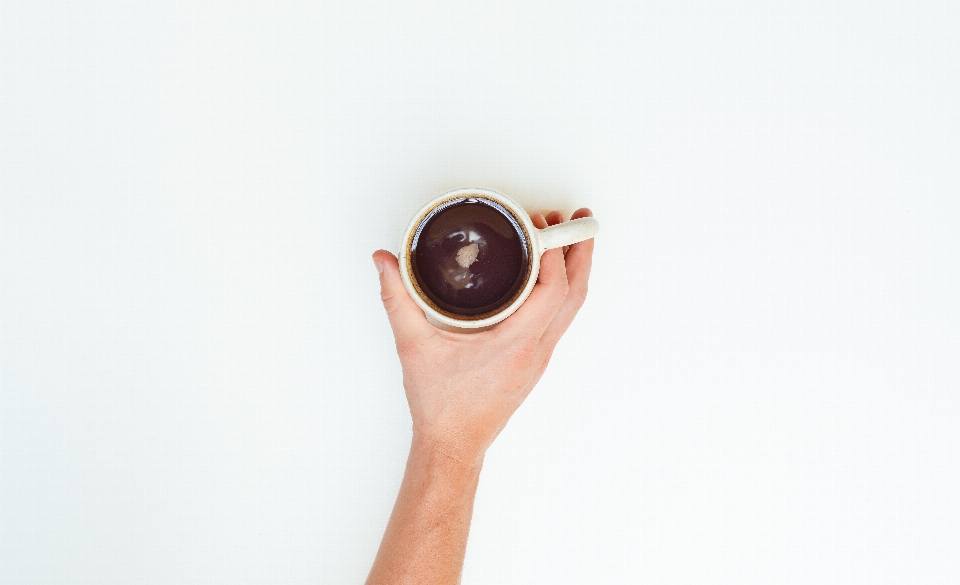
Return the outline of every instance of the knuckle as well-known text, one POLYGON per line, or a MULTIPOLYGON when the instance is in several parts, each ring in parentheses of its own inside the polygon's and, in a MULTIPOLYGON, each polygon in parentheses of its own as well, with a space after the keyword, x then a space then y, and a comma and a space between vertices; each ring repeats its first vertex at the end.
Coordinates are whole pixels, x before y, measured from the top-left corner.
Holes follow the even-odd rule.
POLYGON ((513 365, 519 367, 525 367, 533 365, 536 359, 536 347, 531 344, 520 344, 511 350, 510 355, 510 360, 513 365))
POLYGON ((561 282, 560 282, 556 288, 556 294, 561 300, 566 298, 570 292, 570 285, 565 279, 561 282))
POLYGON ((381 292, 381 300, 385 309, 388 314, 396 310, 399 305, 399 299, 395 292, 385 290, 381 292))

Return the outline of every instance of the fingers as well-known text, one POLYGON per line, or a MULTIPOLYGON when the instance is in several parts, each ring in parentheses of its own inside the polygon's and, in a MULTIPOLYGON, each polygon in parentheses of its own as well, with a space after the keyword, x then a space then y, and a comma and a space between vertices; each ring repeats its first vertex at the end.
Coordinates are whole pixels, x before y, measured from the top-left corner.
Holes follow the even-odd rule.
POLYGON ((545 218, 548 225, 555 225, 562 222, 563 218, 562 214, 558 211, 551 211, 545 218))
MULTIPOLYGON (((553 347, 570 325, 586 298, 588 283, 592 265, 592 258, 594 247, 593 238, 572 245, 565 257, 565 272, 567 277, 569 290, 562 304, 541 338, 541 342, 553 347)), ((592 216, 592 212, 585 207, 576 211, 570 218, 574 219, 592 216)))
POLYGON ((543 229, 549 226, 544 216, 540 213, 536 213, 531 216, 531 220, 538 229, 543 229))
MULTIPOLYGON (((556 225, 564 221, 562 214, 558 211, 552 211, 545 218, 549 226, 556 225)), ((564 255, 568 252, 569 246, 563 246, 563 251, 564 255)))
POLYGON ((379 273, 381 288, 381 298, 398 345, 423 338, 432 332, 432 328, 427 321, 423 312, 410 297, 405 288, 401 279, 398 262, 395 256, 386 250, 378 250, 373 255, 373 261, 379 273))
MULTIPOLYGON (((562 304, 567 293, 567 279, 562 251, 558 249, 546 251, 541 257, 537 282, 530 295, 513 316, 507 319, 503 324, 503 329, 512 330, 520 335, 540 337, 551 322, 562 304)), ((538 230, 547 227, 549 220, 538 213, 530 217, 538 230)))
POLYGON ((541 257, 540 268, 537 282, 530 295, 513 316, 506 321, 510 327, 515 328, 524 334, 539 338, 553 319, 566 297, 568 288, 563 255, 561 249, 553 249, 545 252, 541 257))

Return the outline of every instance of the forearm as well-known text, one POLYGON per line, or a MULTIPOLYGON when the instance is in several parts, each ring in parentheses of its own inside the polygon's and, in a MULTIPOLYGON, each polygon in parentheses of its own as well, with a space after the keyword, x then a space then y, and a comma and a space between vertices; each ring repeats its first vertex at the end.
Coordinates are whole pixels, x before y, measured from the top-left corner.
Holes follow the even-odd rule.
MULTIPOLYGON (((380 276, 382 301, 393 331, 403 372, 403 382, 414 426, 414 439, 400 491, 367 584, 405 583, 457 584, 461 575, 473 505, 484 452, 536 384, 562 334, 571 323, 585 297, 593 249, 592 239, 570 245, 568 250, 552 249, 542 253, 534 290, 515 313, 494 328, 468 333, 438 329, 429 323, 417 303, 408 293, 397 258, 383 249, 372 256, 380 276), (433 436, 435 448, 422 440, 433 436)), ((564 220, 558 211, 545 218, 539 214, 530 218, 539 231, 564 220)), ((586 208, 576 211, 571 220, 593 215, 586 208)))
POLYGON ((415 436, 412 444, 399 494, 367 583, 373 585, 384 583, 459 583, 481 465, 466 465, 437 451, 427 442, 415 436))

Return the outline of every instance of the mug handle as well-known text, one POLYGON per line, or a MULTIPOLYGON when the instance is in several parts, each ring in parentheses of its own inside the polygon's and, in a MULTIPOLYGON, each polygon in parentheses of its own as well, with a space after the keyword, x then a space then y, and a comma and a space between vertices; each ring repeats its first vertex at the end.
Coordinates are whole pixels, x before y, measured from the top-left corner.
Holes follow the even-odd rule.
POLYGON ((564 222, 538 230, 538 234, 541 247, 541 253, 551 249, 571 245, 594 237, 599 229, 599 223, 594 217, 586 217, 564 222))

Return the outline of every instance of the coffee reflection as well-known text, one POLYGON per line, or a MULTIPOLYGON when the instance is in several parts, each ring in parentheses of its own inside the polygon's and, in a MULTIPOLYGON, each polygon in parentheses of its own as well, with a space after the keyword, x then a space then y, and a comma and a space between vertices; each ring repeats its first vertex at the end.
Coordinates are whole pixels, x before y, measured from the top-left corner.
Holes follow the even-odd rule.
POLYGON ((528 271, 529 254, 526 236, 515 218, 497 202, 479 198, 459 198, 440 205, 425 217, 416 231, 411 246, 413 272, 421 290, 441 310, 460 316, 476 316, 494 311, 511 302, 523 287, 528 271))

